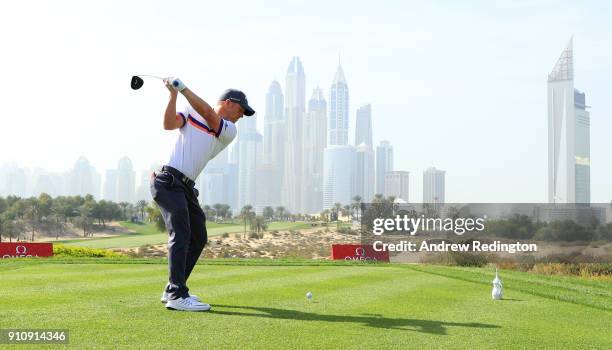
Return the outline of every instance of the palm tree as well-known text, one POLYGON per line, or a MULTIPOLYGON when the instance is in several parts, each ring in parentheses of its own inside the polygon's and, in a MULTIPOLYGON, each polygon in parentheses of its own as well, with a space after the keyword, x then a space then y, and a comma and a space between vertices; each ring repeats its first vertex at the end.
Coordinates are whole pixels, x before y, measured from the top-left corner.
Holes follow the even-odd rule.
POLYGON ((348 217, 350 214, 351 210, 351 206, 350 205, 347 205, 343 206, 343 208, 342 213, 344 217, 348 217))
POLYGON ((265 219, 270 220, 273 218, 274 214, 274 209, 270 206, 266 206, 265 208, 264 206, 263 212, 262 214, 265 219))
POLYGON ((375 203, 382 203, 384 199, 384 196, 381 194, 375 194, 375 195, 372 202, 375 203))
POLYGON ((144 220, 144 215, 146 206, 147 208, 148 203, 144 200, 141 200, 136 203, 136 207, 140 213, 141 215, 141 220, 145 221, 144 220))
POLYGON ((339 217, 340 213, 340 209, 342 208, 342 204, 340 203, 335 203, 334 206, 334 208, 336 216, 337 229, 339 229, 339 225, 340 221, 339 217))
POLYGON ((362 203, 362 197, 361 197, 358 195, 357 195, 352 198, 353 202, 352 205, 352 209, 355 210, 357 219, 361 218, 360 217, 360 211, 362 203))
POLYGON ((282 206, 278 206, 276 209, 276 214, 279 220, 282 221, 285 215, 285 208, 282 206))
POLYGON ((126 210, 129 205, 129 203, 127 202, 120 202, 119 205, 122 210, 122 212, 124 220, 127 220, 126 211, 126 210))
MULTIPOLYGON (((264 232, 267 228, 266 219, 262 216, 252 216, 251 221, 251 230, 255 231, 257 233, 264 232)), ((261 235, 260 238, 262 237, 261 235)))
POLYGON ((216 219, 220 218, 218 217, 222 217, 225 216, 221 214, 223 214, 223 205, 219 203, 217 203, 213 205, 213 207, 215 211, 216 215, 216 219))
POLYGON ((252 206, 250 205, 246 205, 242 208, 240 216, 244 221, 244 234, 246 240, 246 230, 247 220, 250 219, 252 212, 251 213, 252 206))
POLYGON ((329 209, 325 209, 320 213, 320 217, 322 221, 327 222, 329 221, 329 217, 330 211, 329 209))
POLYGON ((223 218, 231 218, 232 213, 231 212, 231 207, 229 205, 225 204, 223 204, 222 207, 223 214, 223 218))
POLYGON ((162 232, 166 230, 165 222, 164 221, 157 203, 153 201, 150 205, 146 207, 147 214, 150 220, 154 222, 157 229, 162 232))
POLYGON ((29 225, 31 232, 31 241, 35 241, 34 240, 35 231, 40 220, 40 206, 38 200, 35 198, 31 198, 26 201, 25 218, 29 221, 29 225))

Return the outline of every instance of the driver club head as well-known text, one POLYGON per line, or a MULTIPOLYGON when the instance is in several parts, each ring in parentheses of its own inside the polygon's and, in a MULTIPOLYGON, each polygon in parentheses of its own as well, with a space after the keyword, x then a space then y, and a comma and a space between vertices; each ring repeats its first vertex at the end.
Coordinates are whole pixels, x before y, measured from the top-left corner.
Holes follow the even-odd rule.
POLYGON ((131 81, 131 87, 133 90, 137 90, 141 88, 143 86, 144 82, 142 78, 138 76, 132 76, 131 81))

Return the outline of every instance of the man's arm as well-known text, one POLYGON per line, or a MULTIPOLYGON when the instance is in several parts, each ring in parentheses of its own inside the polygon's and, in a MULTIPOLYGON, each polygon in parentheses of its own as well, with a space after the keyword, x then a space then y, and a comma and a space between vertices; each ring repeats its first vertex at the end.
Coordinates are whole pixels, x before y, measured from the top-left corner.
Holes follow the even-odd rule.
POLYGON ((170 93, 170 98, 165 112, 164 117, 163 125, 165 130, 172 130, 180 128, 184 125, 185 120, 178 115, 177 115, 176 111, 177 91, 170 86, 166 85, 170 93))
POLYGON ((207 122, 209 127, 216 131, 220 128, 221 119, 210 105, 199 97, 188 88, 184 88, 181 92, 185 97, 189 103, 207 122))

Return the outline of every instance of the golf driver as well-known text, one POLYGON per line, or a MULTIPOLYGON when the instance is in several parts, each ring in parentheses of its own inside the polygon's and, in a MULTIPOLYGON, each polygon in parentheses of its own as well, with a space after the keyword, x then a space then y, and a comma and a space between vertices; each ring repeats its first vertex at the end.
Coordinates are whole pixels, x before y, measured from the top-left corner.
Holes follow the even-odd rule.
POLYGON ((131 87, 133 90, 137 90, 141 88, 144 84, 142 77, 148 77, 157 79, 162 80, 166 79, 164 78, 152 75, 133 75, 131 79, 131 87))

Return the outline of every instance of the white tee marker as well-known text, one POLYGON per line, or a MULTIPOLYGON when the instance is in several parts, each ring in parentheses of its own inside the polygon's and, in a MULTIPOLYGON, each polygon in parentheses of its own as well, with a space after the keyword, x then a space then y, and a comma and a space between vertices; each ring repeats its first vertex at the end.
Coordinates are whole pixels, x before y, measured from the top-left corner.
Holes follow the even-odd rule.
POLYGON ((493 281, 492 297, 494 300, 498 300, 502 299, 503 295, 502 286, 502 282, 500 278, 499 277, 497 267, 495 277, 493 281))

